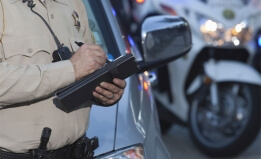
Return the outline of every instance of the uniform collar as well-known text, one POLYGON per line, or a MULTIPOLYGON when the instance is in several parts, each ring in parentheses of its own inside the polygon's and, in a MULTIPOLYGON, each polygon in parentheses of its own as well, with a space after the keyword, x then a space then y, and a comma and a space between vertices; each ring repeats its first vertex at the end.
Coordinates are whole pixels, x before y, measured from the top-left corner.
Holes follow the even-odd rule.
MULTIPOLYGON (((55 1, 62 4, 68 5, 68 2, 65 0, 53 0, 51 1, 55 1)), ((19 0, 9 0, 10 3, 14 3, 18 1, 21 1, 19 0)))

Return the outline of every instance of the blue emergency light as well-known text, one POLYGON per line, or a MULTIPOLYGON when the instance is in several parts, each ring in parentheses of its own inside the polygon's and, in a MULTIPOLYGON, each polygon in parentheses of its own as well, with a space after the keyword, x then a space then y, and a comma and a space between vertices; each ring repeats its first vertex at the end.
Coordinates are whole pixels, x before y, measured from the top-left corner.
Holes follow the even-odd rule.
POLYGON ((258 41, 258 46, 261 47, 261 35, 259 35, 257 39, 258 40, 257 43, 258 41))

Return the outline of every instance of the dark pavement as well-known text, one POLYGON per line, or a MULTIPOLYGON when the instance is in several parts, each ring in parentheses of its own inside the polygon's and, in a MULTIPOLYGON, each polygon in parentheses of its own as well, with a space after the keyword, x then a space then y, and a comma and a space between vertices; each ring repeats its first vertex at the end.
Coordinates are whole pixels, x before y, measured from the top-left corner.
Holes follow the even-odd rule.
MULTIPOLYGON (((211 159, 203 154, 195 147, 190 138, 188 129, 186 127, 182 127, 178 125, 173 125, 169 131, 165 134, 163 136, 163 141, 164 141, 172 156, 172 159, 211 159)), ((261 159, 261 133, 260 131, 259 135, 255 141, 250 147, 241 154, 239 156, 232 158, 228 158, 231 159, 261 159)))

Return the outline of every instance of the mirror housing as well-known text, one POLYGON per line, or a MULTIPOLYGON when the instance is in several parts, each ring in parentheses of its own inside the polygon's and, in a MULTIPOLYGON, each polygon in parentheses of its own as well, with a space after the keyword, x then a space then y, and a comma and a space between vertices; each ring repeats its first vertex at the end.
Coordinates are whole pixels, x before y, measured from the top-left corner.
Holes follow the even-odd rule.
POLYGON ((189 52, 192 47, 192 39, 190 27, 188 22, 183 18, 179 16, 165 15, 160 15, 158 16, 154 16, 146 18, 142 25, 142 29, 141 34, 143 53, 144 59, 142 62, 139 62, 140 67, 142 72, 162 65, 177 59, 182 56, 189 52))

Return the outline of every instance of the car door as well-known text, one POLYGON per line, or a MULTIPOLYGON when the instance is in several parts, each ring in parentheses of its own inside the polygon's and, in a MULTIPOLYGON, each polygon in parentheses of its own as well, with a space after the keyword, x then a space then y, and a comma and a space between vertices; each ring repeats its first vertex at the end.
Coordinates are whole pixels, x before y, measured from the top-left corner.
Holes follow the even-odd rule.
MULTIPOLYGON (((114 149, 115 137, 116 122, 117 112, 117 103, 112 106, 108 107, 104 107, 93 105, 91 110, 89 127, 87 131, 87 136, 90 137, 97 136, 99 139, 99 148, 95 151, 95 155, 103 154, 103 153, 112 151, 114 149)), ((112 27, 109 19, 107 19, 106 13, 105 9, 101 6, 101 2, 99 1, 83 0, 85 5, 88 17, 90 29, 91 29, 97 44, 101 46, 105 51, 107 53, 108 59, 112 60, 116 58, 121 55, 118 46, 117 42, 115 38, 115 34, 112 30, 112 27)))
POLYGON ((93 105, 91 111, 89 128, 87 132, 87 137, 97 136, 100 142, 100 146, 95 152, 96 158, 128 158, 131 156, 139 156, 140 158, 159 159, 167 159, 171 158, 162 140, 160 132, 158 118, 154 100, 151 89, 151 84, 149 80, 149 74, 146 70, 154 68, 176 59, 187 53, 192 48, 191 33, 187 21, 180 17, 168 16, 161 16, 149 18, 142 25, 142 38, 145 42, 143 46, 143 54, 142 56, 132 39, 124 30, 124 26, 121 27, 117 11, 112 6, 109 0, 83 0, 88 14, 90 28, 92 31, 97 44, 103 48, 111 60, 125 54, 133 54, 140 67, 140 72, 131 76, 126 79, 127 84, 123 96, 115 105, 108 107, 102 107, 93 105), (183 39, 183 44, 174 39, 179 37, 183 39), (170 33, 175 38, 168 38, 170 33), (174 44, 168 45, 166 50, 166 44, 174 44))
MULTIPOLYGON (((152 150, 157 146, 164 147, 159 134, 159 127, 157 115, 154 105, 154 100, 150 89, 150 85, 147 72, 144 73, 136 74, 126 79, 127 85, 124 93, 120 101, 115 105, 108 107, 102 107, 94 105, 92 107, 90 118, 90 124, 87 133, 89 137, 95 136, 99 137, 100 147, 95 151, 95 155, 99 155, 116 150, 139 144, 143 145, 145 144, 151 146, 145 146, 143 151, 153 152, 154 157, 156 153, 152 150), (155 144, 156 140, 158 144, 155 144)), ((135 50, 135 45, 130 45, 131 37, 123 33, 123 28, 118 25, 117 13, 111 6, 108 0, 97 0, 93 1, 89 0, 90 1, 84 1, 89 19, 89 24, 97 43, 102 46, 107 53, 108 57, 112 60, 123 54, 132 53, 137 56, 140 54, 136 48, 135 50)), ((165 154, 168 154, 166 150, 165 154)))

